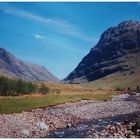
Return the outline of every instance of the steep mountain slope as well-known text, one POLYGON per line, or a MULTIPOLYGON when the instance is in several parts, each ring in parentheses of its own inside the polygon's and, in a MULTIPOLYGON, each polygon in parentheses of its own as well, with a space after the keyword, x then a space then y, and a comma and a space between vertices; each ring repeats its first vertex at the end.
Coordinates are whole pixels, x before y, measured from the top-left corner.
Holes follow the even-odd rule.
POLYGON ((31 81, 46 81, 55 82, 59 80, 49 72, 45 67, 33 64, 32 64, 25 62, 22 61, 18 59, 9 52, 2 48, 0 48, 0 75, 3 76, 9 77, 12 78, 20 78, 24 80, 31 81))
POLYGON ((106 77, 111 78, 116 75, 117 75, 122 79, 121 77, 124 76, 128 77, 128 75, 130 76, 140 72, 140 22, 132 21, 126 21, 121 23, 117 26, 116 27, 112 27, 107 30, 102 34, 100 39, 96 46, 93 47, 90 51, 88 55, 83 58, 83 59, 75 69, 75 70, 67 76, 64 80, 66 82, 75 83, 79 83, 93 81, 101 79, 106 77))
POLYGON ((109 88, 115 88, 115 89, 119 87, 120 88, 125 88, 130 87, 130 88, 135 90, 137 86, 140 86, 140 57, 139 59, 140 55, 140 52, 136 52, 138 53, 133 53, 129 54, 124 57, 120 58, 120 62, 121 61, 121 59, 124 64, 125 65, 129 65, 130 69, 123 72, 119 71, 108 75, 104 77, 97 80, 90 82, 81 84, 87 87, 100 88, 108 89, 109 88), (123 62, 124 61, 126 62, 123 62))

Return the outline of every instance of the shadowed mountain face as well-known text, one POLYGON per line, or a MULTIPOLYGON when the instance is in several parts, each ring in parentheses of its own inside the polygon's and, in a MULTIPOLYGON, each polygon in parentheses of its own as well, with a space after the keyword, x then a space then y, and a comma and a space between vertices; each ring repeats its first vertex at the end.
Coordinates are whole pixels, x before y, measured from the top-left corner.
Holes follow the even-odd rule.
POLYGON ((29 63, 21 61, 14 56, 10 53, 4 49, 2 48, 0 48, 0 74, 1 76, 5 76, 11 78, 18 78, 18 79, 20 78, 27 81, 46 81, 55 82, 59 80, 49 72, 45 67, 29 63))
POLYGON ((92 48, 87 56, 85 56, 75 69, 75 70, 68 75, 64 80, 65 82, 76 83, 87 82, 96 80, 119 72, 123 73, 127 71, 131 71, 132 67, 133 71, 138 65, 134 62, 140 60, 140 22, 130 21, 126 21, 121 23, 117 26, 116 27, 112 27, 107 30, 102 34, 100 39, 98 43, 92 48), (133 66, 130 63, 133 57, 133 66))

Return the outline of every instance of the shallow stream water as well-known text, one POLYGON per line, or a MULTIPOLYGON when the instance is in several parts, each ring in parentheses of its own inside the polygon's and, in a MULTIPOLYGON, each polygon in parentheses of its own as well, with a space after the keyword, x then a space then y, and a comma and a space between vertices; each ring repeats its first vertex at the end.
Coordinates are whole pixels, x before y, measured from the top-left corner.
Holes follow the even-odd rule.
POLYGON ((78 124, 76 126, 68 128, 68 127, 61 129, 59 129, 55 131, 49 133, 48 137, 51 138, 82 138, 86 137, 87 134, 86 134, 89 130, 94 129, 99 132, 104 129, 107 125, 111 125, 128 120, 136 114, 125 114, 127 115, 123 115, 113 116, 108 118, 96 120, 85 122, 78 124))

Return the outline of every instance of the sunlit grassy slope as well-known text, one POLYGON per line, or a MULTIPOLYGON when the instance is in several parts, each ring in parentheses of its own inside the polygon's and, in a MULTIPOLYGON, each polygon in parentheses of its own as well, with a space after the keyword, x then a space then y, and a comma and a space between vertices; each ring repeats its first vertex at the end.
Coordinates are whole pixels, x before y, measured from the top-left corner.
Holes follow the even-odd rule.
MULTIPOLYGON (((83 84, 80 85, 83 85, 85 87, 93 88, 95 89, 102 88, 106 89, 111 88, 116 89, 117 87, 122 88, 126 88, 130 87, 130 88, 135 90, 138 85, 140 88, 140 63, 139 56, 140 58, 140 53, 136 53, 134 54, 128 54, 127 56, 123 57, 119 60, 120 62, 119 64, 122 65, 123 63, 123 67, 127 68, 129 69, 123 72, 119 72, 112 74, 109 75, 105 77, 92 82, 87 83, 83 84)), ((117 67, 119 65, 117 64, 116 64, 117 67)))
POLYGON ((126 88, 130 87, 131 89, 135 90, 137 86, 140 86, 140 73, 138 72, 136 73, 135 71, 135 74, 130 75, 132 76, 126 75, 124 76, 119 73, 115 74, 116 75, 111 75, 107 77, 100 79, 101 80, 96 80, 96 81, 83 84, 82 85, 86 87, 97 89, 99 88, 108 89, 116 89, 117 87, 122 88, 126 88))

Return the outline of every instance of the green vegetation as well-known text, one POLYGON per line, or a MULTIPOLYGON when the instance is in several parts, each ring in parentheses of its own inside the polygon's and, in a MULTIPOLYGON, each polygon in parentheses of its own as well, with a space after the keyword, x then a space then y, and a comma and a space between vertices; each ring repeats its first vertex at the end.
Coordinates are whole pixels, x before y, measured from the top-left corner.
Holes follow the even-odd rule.
POLYGON ((30 110, 34 108, 43 107, 51 105, 55 105, 59 103, 62 103, 70 101, 88 100, 106 100, 111 99, 111 98, 113 94, 88 94, 68 95, 64 94, 66 95, 53 94, 49 93, 45 95, 36 94, 32 95, 21 96, 13 97, 1 97, 0 100, 0 113, 2 114, 6 114, 20 112, 30 110))
POLYGON ((140 87, 138 85, 136 88, 136 92, 140 92, 140 87))
POLYGON ((139 116, 136 120, 136 122, 139 129, 140 127, 140 118, 139 116))
POLYGON ((20 80, 9 79, 4 77, 0 77, 0 96, 16 96, 21 95, 34 93, 39 92, 43 94, 48 93, 49 91, 48 87, 46 87, 46 86, 42 84, 40 88, 37 85, 30 82, 26 82, 20 79, 20 80))
POLYGON ((87 88, 85 88, 80 85, 61 84, 47 83, 36 83, 26 82, 22 80, 17 80, 0 77, 0 113, 3 114, 16 113, 24 111, 27 111, 35 108, 44 107, 51 105, 55 105, 61 103, 72 101, 89 100, 99 100, 103 101, 111 99, 112 95, 112 91, 104 91, 102 90, 98 91, 93 89, 87 88), (20 95, 22 96, 17 96, 20 95))
POLYGON ((106 93, 108 94, 85 94, 77 95, 76 97, 83 100, 94 100, 98 101, 111 100, 112 99, 112 95, 115 95, 115 92, 114 94, 110 94, 106 93))
POLYGON ((116 91, 122 91, 123 89, 119 87, 118 88, 117 86, 116 91))
POLYGON ((40 87, 40 92, 43 94, 45 94, 49 92, 49 88, 47 87, 42 83, 40 87))

